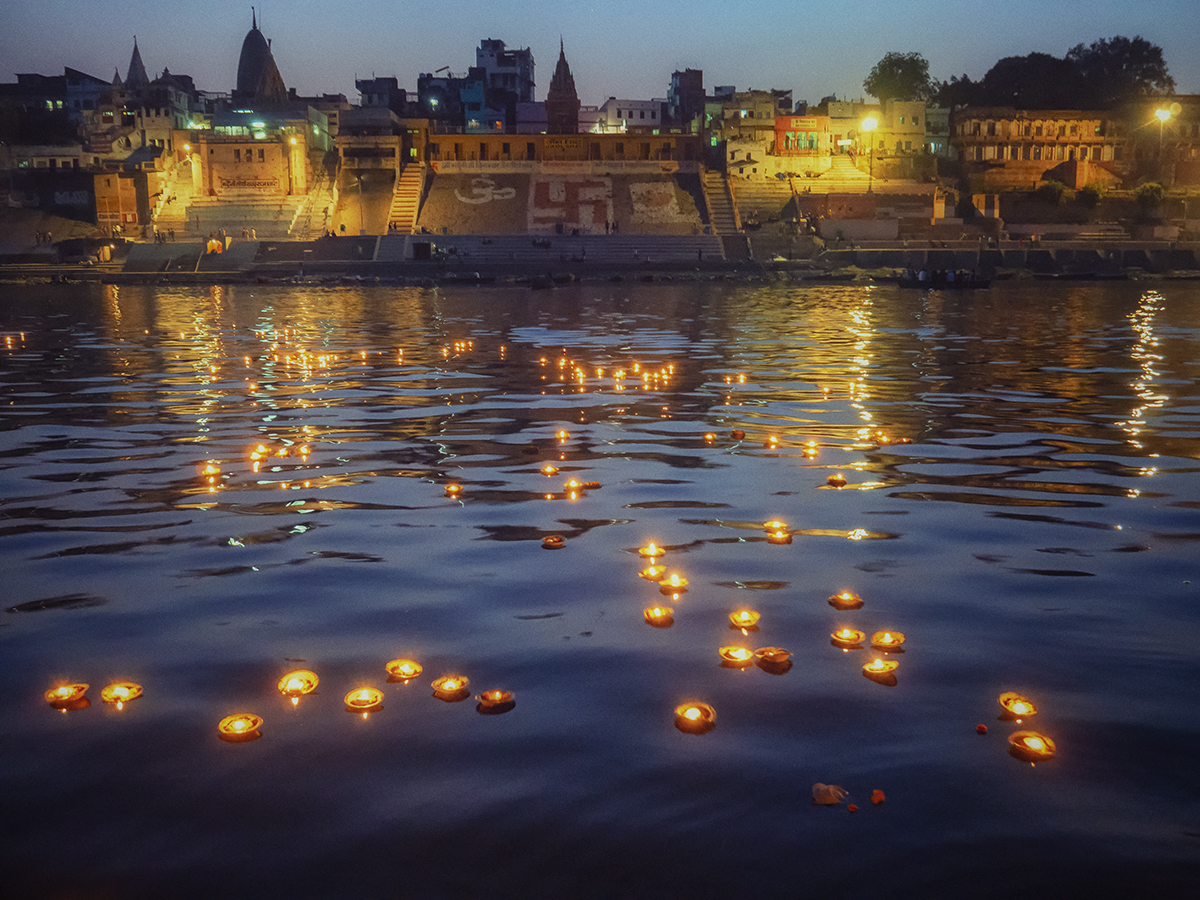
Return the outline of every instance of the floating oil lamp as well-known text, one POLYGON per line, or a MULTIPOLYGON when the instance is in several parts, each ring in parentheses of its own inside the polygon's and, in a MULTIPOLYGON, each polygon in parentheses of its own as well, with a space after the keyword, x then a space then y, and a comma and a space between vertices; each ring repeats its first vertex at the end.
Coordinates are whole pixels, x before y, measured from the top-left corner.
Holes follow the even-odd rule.
POLYGON ((44 695, 47 702, 50 706, 63 712, 87 708, 90 704, 85 695, 89 687, 87 683, 72 683, 62 685, 50 690, 46 691, 44 695))
POLYGON ((278 683, 277 687, 280 693, 289 698, 294 706, 298 705, 299 698, 314 691, 319 681, 317 674, 309 670, 295 670, 284 675, 278 683))
POLYGON ((556 534, 546 536, 542 542, 542 548, 552 550, 563 549, 565 546, 565 537, 556 534))
POLYGON ((737 646, 726 646, 718 649, 722 660, 721 666, 728 668, 744 668, 750 666, 755 660, 754 652, 745 647, 737 646))
POLYGON ((674 609, 670 607, 660 606, 655 606, 644 609, 644 617, 647 624, 657 628, 669 628, 674 622, 673 615, 674 609))
POLYGON ((462 485, 452 483, 446 485, 444 490, 447 497, 454 499, 458 499, 462 492, 462 485))
POLYGON ((601 485, 599 481, 591 481, 582 483, 582 489, 586 491, 600 489, 601 485))
POLYGON ((661 594, 668 595, 678 595, 687 592, 688 579, 676 573, 673 573, 668 576, 659 582, 659 588, 661 594))
POLYGON ((101 692, 102 699, 105 703, 114 704, 118 710, 122 710, 125 703, 140 698, 144 692, 141 685, 131 682, 116 682, 105 686, 101 692))
POLYGON ((262 736, 259 730, 263 723, 262 717, 248 713, 238 713, 223 718, 218 724, 218 734, 221 739, 228 742, 246 742, 255 740, 262 736))
POLYGON ((643 547, 639 548, 639 554, 643 557, 654 560, 663 555, 666 551, 662 548, 657 546, 654 542, 650 542, 649 544, 643 547))
POLYGON ((877 683, 889 686, 895 686, 897 682, 895 671, 899 664, 893 660, 883 660, 877 658, 870 663, 863 665, 862 670, 864 676, 877 683))
POLYGON ((400 658, 388 662, 385 668, 389 675, 389 681, 398 681, 406 683, 421 674, 423 668, 420 663, 410 659, 400 658))
POLYGON ((569 438, 569 432, 564 429, 560 429, 556 434, 556 439, 561 443, 565 443, 569 438))
POLYGON ((512 692, 495 689, 483 692, 475 698, 478 702, 476 708, 479 713, 489 715, 496 715, 506 713, 515 707, 515 700, 512 692))
POLYGON ((837 646, 845 650, 861 648, 861 644, 866 634, 862 631, 846 627, 838 630, 831 634, 832 643, 837 646))
POLYGON ((1000 719, 1019 722, 1024 718, 1031 717, 1037 714, 1036 706, 1029 700, 1021 695, 1014 692, 1005 692, 999 696, 998 701, 1003 709, 1000 719))
POLYGON ((741 429, 735 429, 731 431, 731 436, 733 440, 740 441, 745 438, 745 431, 741 429))
POLYGON ((703 438, 706 444, 713 444, 716 439, 716 435, 713 433, 706 433, 703 438))
POLYGON ((893 653, 903 653, 902 645, 905 641, 905 637, 902 633, 885 631, 880 631, 873 634, 870 641, 873 648, 882 652, 893 653))
POLYGON ((748 631, 752 629, 757 630, 757 624, 762 615, 758 611, 743 609, 730 613, 729 617, 732 627, 748 631))
POLYGON ((764 447, 768 449, 778 449, 779 443, 779 437, 770 434, 764 442, 764 447))
POLYGON ((1035 763, 1049 760, 1055 755, 1056 747, 1053 741, 1048 737, 1036 732, 1023 730, 1015 732, 1009 738, 1009 753, 1020 760, 1035 763))
POLYGON ((781 529, 773 531, 767 533, 767 539, 770 544, 783 545, 787 545, 793 543, 793 537, 791 533, 781 529))
POLYGON ((830 605, 839 610, 849 610, 861 608, 864 602, 858 594, 852 591, 844 590, 828 597, 828 601, 830 605))
POLYGON ((353 690, 346 694, 344 700, 347 712, 361 713, 365 720, 369 713, 382 709, 383 693, 377 689, 366 687, 353 690))
POLYGON ((715 726, 715 711, 712 706, 699 702, 689 702, 677 707, 675 711, 675 727, 681 731, 692 734, 703 734, 712 730, 715 726))
POLYGON ((547 462, 541 469, 541 472, 548 477, 555 475, 559 472, 559 468, 547 462))
POLYGON ((447 702, 458 702, 465 699, 469 696, 469 681, 466 677, 455 675, 447 675, 433 681, 434 697, 447 702))
POLYGON ((650 581, 659 582, 664 578, 666 571, 666 566, 650 565, 639 572, 639 576, 650 581))
POLYGON ((838 488, 844 487, 847 483, 847 480, 841 472, 830 475, 826 480, 827 484, 833 487, 838 488))
POLYGON ((793 665, 791 652, 785 649, 777 647, 764 647, 755 651, 756 664, 761 670, 774 675, 782 675, 789 671, 793 665))
POLYGON ((769 533, 780 531, 787 529, 787 524, 780 520, 771 520, 764 523, 762 527, 764 532, 769 533))

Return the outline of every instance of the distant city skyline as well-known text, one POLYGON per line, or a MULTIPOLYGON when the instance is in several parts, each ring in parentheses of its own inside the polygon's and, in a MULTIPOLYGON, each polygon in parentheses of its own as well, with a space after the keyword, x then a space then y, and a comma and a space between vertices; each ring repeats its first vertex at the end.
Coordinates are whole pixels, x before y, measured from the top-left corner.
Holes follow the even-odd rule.
MULTIPOLYGON (((544 100, 562 37, 582 104, 599 105, 610 96, 634 99, 665 98, 672 70, 699 67, 708 93, 717 85, 734 85, 739 89, 792 89, 796 100, 864 97, 862 81, 885 52, 919 52, 929 61, 931 77, 941 80, 965 74, 977 80, 1000 58, 1042 52, 1062 57, 1071 47, 1118 35, 1143 37, 1161 48, 1179 94, 1200 93, 1200 55, 1191 50, 1197 35, 1194 0, 1146 0, 1140 4, 1111 0, 1062 0, 1051 9, 1032 0, 893 0, 849 0, 833 5, 765 0, 743 8, 710 0, 648 4, 619 0, 597 4, 582 2, 452 0, 432 5, 363 0, 352 3, 341 0, 268 0, 254 4, 286 85, 304 95, 341 92, 356 103, 355 79, 393 75, 404 89, 415 90, 418 73, 443 69, 464 74, 481 39, 500 38, 511 48, 530 47, 536 60, 536 99, 544 100)), ((250 2, 181 3, 176 0, 117 0, 100 6, 92 0, 52 0, 38 5, 23 0, 0 14, 0 81, 14 82, 16 73, 60 74, 68 66, 108 80, 117 69, 124 79, 135 37, 151 78, 165 69, 192 76, 201 90, 227 93, 234 86, 241 43, 251 24, 250 2)))

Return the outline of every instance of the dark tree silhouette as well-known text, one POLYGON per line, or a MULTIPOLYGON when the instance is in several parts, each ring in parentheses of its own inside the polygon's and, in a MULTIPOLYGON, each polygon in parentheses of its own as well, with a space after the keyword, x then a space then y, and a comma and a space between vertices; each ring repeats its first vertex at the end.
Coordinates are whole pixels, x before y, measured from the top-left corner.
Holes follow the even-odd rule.
POLYGON ((1137 35, 1132 39, 1119 36, 1109 39, 1100 39, 1086 47, 1081 43, 1066 53, 1066 60, 1076 67, 1085 96, 1086 106, 1093 108, 1106 108, 1143 97, 1174 93, 1175 81, 1169 74, 1161 49, 1137 35))
POLYGON ((907 101, 925 99, 930 96, 933 86, 929 74, 929 64, 919 53, 913 52, 908 53, 888 52, 873 68, 863 83, 864 90, 882 102, 893 100, 907 101))

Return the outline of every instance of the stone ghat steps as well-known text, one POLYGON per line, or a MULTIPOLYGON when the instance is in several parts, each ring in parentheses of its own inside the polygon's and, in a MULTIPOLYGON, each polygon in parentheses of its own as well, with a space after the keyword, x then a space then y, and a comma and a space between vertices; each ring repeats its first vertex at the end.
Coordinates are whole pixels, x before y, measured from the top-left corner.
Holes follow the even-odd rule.
POLYGON ((543 263, 549 268, 560 262, 583 262, 599 264, 666 263, 724 259, 721 238, 715 235, 586 235, 582 236, 490 235, 392 235, 381 238, 377 257, 378 261, 402 261, 407 258, 406 247, 409 243, 429 242, 450 261, 460 261, 464 266, 514 263, 543 263))

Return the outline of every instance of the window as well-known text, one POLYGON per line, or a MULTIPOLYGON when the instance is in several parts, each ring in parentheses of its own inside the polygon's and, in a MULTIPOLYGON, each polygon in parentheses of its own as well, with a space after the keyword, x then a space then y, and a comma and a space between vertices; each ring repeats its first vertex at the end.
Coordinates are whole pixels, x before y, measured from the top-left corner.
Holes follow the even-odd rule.
POLYGON ((916 126, 920 125, 920 117, 915 114, 912 118, 912 126, 916 126))
POLYGON ((905 122, 905 116, 901 115, 899 118, 899 124, 904 126, 905 122))
POLYGON ((987 132, 988 136, 996 136, 996 122, 987 122, 987 132))
POLYGON ((1039 122, 1034 128, 1034 135, 1040 137, 1044 136, 1044 126, 1039 122))
POLYGON ((640 120, 645 118, 645 111, 643 110, 639 112, 639 116, 640 120))
POLYGON ((241 150, 235 147, 234 152, 234 158, 235 162, 241 162, 241 150))
POLYGON ((265 150, 261 147, 258 151, 258 160, 261 162, 265 161, 265 150))

